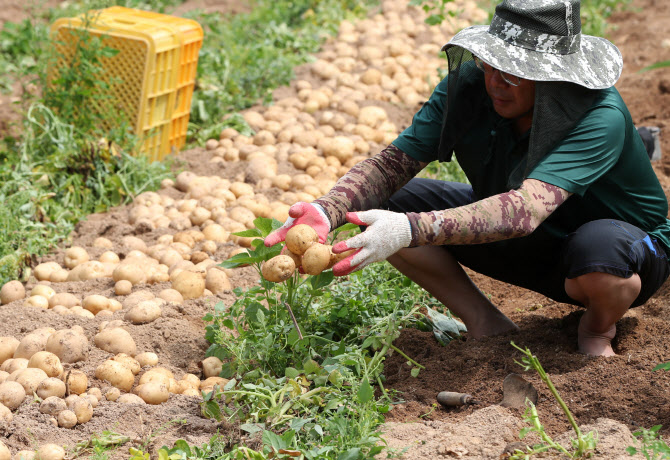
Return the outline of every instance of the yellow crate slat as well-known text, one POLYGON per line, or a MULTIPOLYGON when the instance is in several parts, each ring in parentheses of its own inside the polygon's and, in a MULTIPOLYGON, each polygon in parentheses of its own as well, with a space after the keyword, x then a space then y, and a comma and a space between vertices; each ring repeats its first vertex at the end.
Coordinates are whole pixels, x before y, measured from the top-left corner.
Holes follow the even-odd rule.
POLYGON ((177 91, 175 105, 175 110, 172 117, 172 127, 170 131, 170 144, 178 150, 185 145, 188 123, 190 116, 192 97, 195 85, 198 59, 204 36, 203 29, 197 21, 189 19, 147 11, 119 6, 113 6, 104 10, 109 13, 123 17, 132 18, 146 22, 157 21, 162 25, 171 27, 174 33, 179 36, 182 43, 178 74, 177 91))
MULTIPOLYGON (((103 61, 104 74, 103 78, 109 85, 113 106, 124 114, 142 140, 140 152, 155 161, 184 146, 199 50, 202 44, 202 29, 197 22, 172 16, 120 7, 112 7, 102 10, 96 10, 75 18, 61 18, 51 25, 51 36, 61 57, 52 73, 57 76, 58 69, 72 59, 77 39, 77 32, 86 30, 94 36, 102 37, 105 45, 118 50, 118 54, 103 61), (120 79, 121 83, 110 84, 120 79)), ((106 110, 98 105, 91 110, 106 110)))

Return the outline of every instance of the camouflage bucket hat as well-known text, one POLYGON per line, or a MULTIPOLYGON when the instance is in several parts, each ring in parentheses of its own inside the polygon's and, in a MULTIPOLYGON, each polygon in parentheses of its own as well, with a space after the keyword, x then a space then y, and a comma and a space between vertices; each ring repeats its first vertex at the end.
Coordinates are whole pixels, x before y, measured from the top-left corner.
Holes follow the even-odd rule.
POLYGON ((472 26, 458 32, 441 50, 457 46, 463 48, 495 68, 522 78, 538 81, 567 81, 592 89, 601 89, 613 86, 620 76, 623 64, 621 55, 617 47, 604 38, 581 34, 580 0, 505 0, 496 7, 495 14, 489 26, 472 26))

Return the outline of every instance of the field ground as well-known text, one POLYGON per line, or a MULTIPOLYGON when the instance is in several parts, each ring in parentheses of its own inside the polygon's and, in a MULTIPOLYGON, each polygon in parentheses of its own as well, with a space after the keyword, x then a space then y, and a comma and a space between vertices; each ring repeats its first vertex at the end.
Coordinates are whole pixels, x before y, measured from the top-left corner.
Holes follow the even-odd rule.
MULTIPOLYGON (((670 432, 670 376, 664 372, 651 372, 655 365, 670 360, 670 285, 666 284, 648 303, 628 313, 620 322, 614 346, 618 356, 609 359, 585 357, 576 352, 576 329, 582 310, 473 274, 476 284, 522 328, 517 334, 474 341, 466 339, 441 347, 429 333, 411 329, 404 330, 395 345, 426 367, 415 379, 397 354, 386 362, 387 388, 397 391, 403 402, 388 413, 385 438, 393 448, 411 447, 402 458, 417 460, 441 458, 498 459, 507 444, 518 440, 519 430, 524 426, 522 409, 501 408, 503 378, 511 372, 523 373, 515 361, 521 356, 510 347, 510 340, 535 352, 580 425, 599 431, 597 459, 629 458, 624 449, 633 443, 632 430, 662 424, 665 436, 670 432), (453 409, 433 408, 437 393, 444 390, 470 393, 482 404, 453 409)), ((199 446, 218 431, 235 440, 241 433, 234 427, 202 419, 195 398, 173 394, 168 402, 159 406, 123 405, 102 401, 90 422, 70 430, 53 427, 35 404, 24 404, 15 415, 13 423, 4 434, 12 451, 50 442, 71 446, 107 429, 130 436, 136 446, 143 445, 152 450, 181 438, 199 446)), ((624 73, 617 85, 637 124, 660 126, 664 156, 654 167, 666 193, 670 195, 670 82, 670 67, 638 74, 640 68, 670 58, 670 3, 652 0, 634 0, 632 10, 615 14, 609 21, 614 27, 609 37, 624 53, 624 73)), ((178 373, 199 372, 197 365, 208 346, 203 337, 202 317, 217 301, 233 302, 232 292, 188 302, 181 306, 167 306, 161 318, 150 324, 128 327, 140 351, 156 350, 163 365, 178 373)), ((90 339, 97 331, 102 318, 88 319, 29 309, 17 302, 0 308, 0 336, 25 334, 46 324, 59 330, 79 323, 90 339)), ((122 208, 91 216, 77 227, 71 244, 86 247, 94 259, 102 250, 91 247, 98 235, 114 241, 116 250, 122 252, 121 237, 132 234, 150 243, 161 235, 160 231, 142 233, 127 221, 128 208, 122 208)), ((549 434, 564 440, 570 427, 559 407, 537 375, 529 372, 523 376, 539 390, 538 412, 549 434)), ((202 147, 182 152, 179 156, 186 168, 201 175, 239 176, 241 165, 220 163, 215 168, 208 161, 209 152, 202 147)), ((60 283, 53 288, 83 296, 95 293, 113 297, 113 280, 104 279, 86 282, 60 283)), ((107 354, 92 346, 89 360, 81 365, 95 387, 103 385, 92 377, 95 367, 107 354)), ((393 120, 401 128, 410 123, 415 107, 388 107, 393 120)), ((237 1, 193 0, 187 4, 205 6, 212 11, 231 11, 237 1)), ((247 287, 258 281, 252 269, 239 269, 231 279, 234 286, 247 287)), ((0 0, 0 10, 16 21, 18 1, 0 0)), ((308 65, 297 69, 297 79, 312 79, 308 65)), ((216 257, 223 261, 233 248, 231 244, 220 247, 216 257)), ((63 251, 56 251, 43 259, 62 261, 63 251)), ((127 458, 127 446, 115 453, 115 458, 127 458)), ((155 293, 166 287, 160 284, 147 287, 155 293)), ((292 87, 279 89, 285 95, 295 91, 292 87)), ((175 189, 168 191, 178 198, 182 194, 175 189)), ((279 165, 280 170, 290 171, 290 165, 279 165)))

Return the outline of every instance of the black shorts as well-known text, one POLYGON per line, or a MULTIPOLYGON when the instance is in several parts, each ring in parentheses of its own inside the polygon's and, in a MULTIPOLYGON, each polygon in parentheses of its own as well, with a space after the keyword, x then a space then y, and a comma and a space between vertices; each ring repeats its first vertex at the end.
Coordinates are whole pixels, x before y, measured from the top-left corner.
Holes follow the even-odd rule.
MULTIPOLYGON (((447 245, 448 249, 461 264, 477 272, 495 279, 535 291, 557 301, 577 305, 581 305, 566 294, 564 286, 565 279, 574 278, 590 272, 603 272, 626 278, 636 273, 640 276, 642 284, 641 291, 632 306, 642 305, 660 288, 670 273, 670 267, 667 256, 662 246, 645 232, 628 223, 611 219, 602 219, 586 223, 567 236, 557 236, 538 229, 529 236, 490 243, 467 245, 447 245)), ((473 201, 472 188, 466 184, 427 179, 413 179, 388 200, 387 209, 398 212, 424 212, 452 208, 468 204, 473 201)))

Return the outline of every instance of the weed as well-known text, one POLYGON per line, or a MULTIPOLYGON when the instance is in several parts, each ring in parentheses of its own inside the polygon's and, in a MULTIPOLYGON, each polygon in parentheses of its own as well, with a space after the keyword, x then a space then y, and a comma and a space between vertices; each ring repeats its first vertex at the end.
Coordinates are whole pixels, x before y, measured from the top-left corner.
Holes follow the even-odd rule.
POLYGON ((108 460, 112 452, 122 445, 130 441, 130 438, 112 431, 107 430, 98 435, 92 435, 90 439, 77 443, 71 455, 72 459, 84 456, 93 460, 108 460))
POLYGON ((656 425, 649 429, 641 428, 633 433, 633 435, 639 438, 640 445, 639 449, 635 447, 631 446, 626 449, 626 452, 631 455, 639 454, 643 455, 646 459, 651 460, 670 459, 670 448, 667 444, 661 437, 659 432, 662 427, 661 425, 656 425))
POLYGON ((546 432, 540 422, 538 413, 534 404, 527 400, 527 408, 523 419, 532 426, 522 429, 520 436, 521 440, 530 432, 536 433, 543 442, 528 448, 526 452, 518 450, 509 458, 516 459, 528 459, 533 456, 553 449, 573 459, 589 457, 595 449, 598 435, 594 432, 583 434, 580 429, 570 411, 541 365, 537 357, 532 354, 528 348, 522 349, 512 342, 512 346, 524 354, 521 362, 515 361, 527 371, 532 369, 536 371, 541 379, 547 386, 566 416, 576 435, 576 439, 572 440, 574 451, 572 452, 553 440, 546 432))

